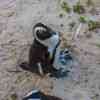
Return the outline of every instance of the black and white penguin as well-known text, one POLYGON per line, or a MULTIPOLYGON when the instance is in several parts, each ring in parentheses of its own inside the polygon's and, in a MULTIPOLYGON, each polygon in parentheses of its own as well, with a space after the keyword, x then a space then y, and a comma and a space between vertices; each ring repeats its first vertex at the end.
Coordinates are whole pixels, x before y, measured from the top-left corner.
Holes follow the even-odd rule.
POLYGON ((38 90, 34 89, 33 90, 28 93, 28 94, 24 96, 22 100, 61 100, 63 99, 53 96, 44 94, 44 93, 38 90))
POLYGON ((56 32, 52 30, 52 29, 45 25, 41 23, 37 23, 33 28, 33 33, 34 39, 29 52, 29 59, 28 64, 24 63, 22 63, 21 62, 20 67, 26 70, 31 70, 29 71, 35 72, 40 74, 49 73, 53 73, 54 71, 54 74, 57 70, 53 65, 55 59, 55 55, 58 47, 60 43, 60 38, 59 33, 56 32))

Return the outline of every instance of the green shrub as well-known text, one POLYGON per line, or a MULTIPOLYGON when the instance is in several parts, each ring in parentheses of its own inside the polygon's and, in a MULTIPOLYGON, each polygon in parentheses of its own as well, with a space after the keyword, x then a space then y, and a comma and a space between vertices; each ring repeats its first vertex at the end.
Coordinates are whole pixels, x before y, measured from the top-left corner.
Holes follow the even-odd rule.
POLYGON ((73 6, 73 10, 75 13, 79 13, 80 14, 85 13, 85 11, 84 6, 83 6, 78 2, 77 4, 73 6))
POLYGON ((88 23, 89 30, 93 30, 97 28, 100 28, 100 22, 90 20, 88 23))
POLYGON ((86 23, 86 17, 84 16, 80 16, 79 21, 82 23, 86 23))
POLYGON ((68 4, 67 2, 62 2, 61 7, 64 11, 69 13, 71 10, 71 9, 68 4))

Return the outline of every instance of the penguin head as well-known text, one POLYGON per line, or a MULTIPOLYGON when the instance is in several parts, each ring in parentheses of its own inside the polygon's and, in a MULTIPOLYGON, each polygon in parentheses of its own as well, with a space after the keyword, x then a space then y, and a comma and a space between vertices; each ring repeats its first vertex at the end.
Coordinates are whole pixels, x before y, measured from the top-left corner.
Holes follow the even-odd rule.
POLYGON ((33 28, 33 30, 34 38, 39 42, 45 46, 50 48, 54 48, 56 46, 60 39, 59 40, 60 36, 59 38, 59 33, 58 33, 54 31, 49 27, 42 23, 37 23, 33 28))

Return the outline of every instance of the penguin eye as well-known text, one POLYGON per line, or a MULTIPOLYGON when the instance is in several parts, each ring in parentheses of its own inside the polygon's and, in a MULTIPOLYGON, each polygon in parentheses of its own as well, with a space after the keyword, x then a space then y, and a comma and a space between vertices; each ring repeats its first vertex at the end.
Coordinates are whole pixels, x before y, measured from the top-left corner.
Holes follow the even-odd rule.
POLYGON ((39 29, 38 31, 37 29, 36 33, 40 33, 39 29))
POLYGON ((68 49, 67 51, 66 49, 65 53, 69 53, 68 49))
POLYGON ((38 34, 42 34, 43 32, 43 30, 37 30, 36 33, 38 34))

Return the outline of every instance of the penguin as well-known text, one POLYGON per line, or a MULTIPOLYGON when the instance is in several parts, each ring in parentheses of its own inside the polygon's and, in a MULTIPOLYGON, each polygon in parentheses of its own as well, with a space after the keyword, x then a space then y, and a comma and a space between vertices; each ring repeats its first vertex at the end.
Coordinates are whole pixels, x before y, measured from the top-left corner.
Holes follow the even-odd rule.
POLYGON ((37 73, 41 75, 44 75, 46 73, 56 73, 57 71, 57 70, 54 66, 53 64, 55 59, 56 50, 60 44, 60 37, 58 32, 56 32, 46 25, 42 23, 38 23, 34 25, 33 29, 32 33, 33 32, 34 39, 29 51, 29 61, 27 62, 22 62, 20 65, 20 66, 22 69, 37 73))
POLYGON ((40 91, 36 89, 34 89, 28 93, 24 96, 22 100, 63 100, 60 98, 55 96, 47 95, 40 91))

